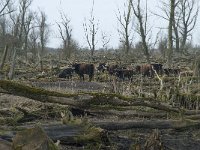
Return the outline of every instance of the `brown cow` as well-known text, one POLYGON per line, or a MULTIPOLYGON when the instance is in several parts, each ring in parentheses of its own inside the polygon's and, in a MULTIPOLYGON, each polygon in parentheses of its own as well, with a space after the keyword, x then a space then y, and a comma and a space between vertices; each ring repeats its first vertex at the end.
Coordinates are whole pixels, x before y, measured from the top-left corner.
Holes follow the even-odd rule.
POLYGON ((145 65, 138 66, 137 65, 135 69, 137 73, 143 75, 145 78, 145 76, 149 77, 153 77, 154 75, 154 71, 152 69, 152 65, 150 64, 143 64, 145 65))
POLYGON ((153 63, 155 64, 144 64, 140 66, 138 65, 135 67, 136 73, 141 74, 145 77, 145 76, 150 77, 154 77, 155 71, 159 74, 162 74, 163 71, 162 66, 164 65, 157 63, 153 63))
POLYGON ((84 82, 84 74, 90 75, 89 76, 89 81, 91 81, 94 75, 94 72, 95 68, 94 64, 83 64, 85 63, 79 64, 76 63, 71 66, 74 68, 76 74, 77 73, 79 76, 81 81, 81 78, 84 82))

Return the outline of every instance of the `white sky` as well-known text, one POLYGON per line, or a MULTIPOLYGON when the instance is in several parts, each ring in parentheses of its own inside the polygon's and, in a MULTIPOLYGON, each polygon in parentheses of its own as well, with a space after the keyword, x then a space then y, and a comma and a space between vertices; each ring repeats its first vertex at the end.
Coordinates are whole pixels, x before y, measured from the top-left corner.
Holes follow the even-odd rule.
MULTIPOLYGON (((58 37, 58 29, 55 23, 60 21, 60 11, 63 11, 71 20, 71 25, 73 29, 72 34, 73 38, 78 41, 79 45, 82 47, 88 46, 87 45, 84 34, 83 27, 84 18, 89 18, 90 13, 92 6, 92 0, 33 0, 32 7, 31 9, 37 10, 40 9, 46 11, 48 21, 51 25, 51 30, 52 32, 48 46, 55 47, 59 47, 62 41, 58 37)), ((125 4, 126 0, 95 0, 94 9, 94 15, 97 20, 99 20, 98 43, 97 47, 101 47, 101 31, 105 32, 109 35, 111 40, 109 45, 114 48, 118 46, 119 42, 119 36, 117 31, 118 27, 118 23, 116 18, 117 10, 118 8, 123 9, 125 4)), ((150 15, 149 22, 151 28, 152 26, 152 34, 154 38, 158 31, 157 27, 163 26, 167 26, 164 21, 156 17, 152 14, 148 14, 150 15)), ((158 13, 158 4, 159 6, 158 0, 148 0, 149 6, 149 10, 158 13)), ((138 40, 136 32, 133 37, 138 40)), ((200 41, 199 37, 196 41, 200 41)), ((196 29, 199 28, 199 24, 196 29)))

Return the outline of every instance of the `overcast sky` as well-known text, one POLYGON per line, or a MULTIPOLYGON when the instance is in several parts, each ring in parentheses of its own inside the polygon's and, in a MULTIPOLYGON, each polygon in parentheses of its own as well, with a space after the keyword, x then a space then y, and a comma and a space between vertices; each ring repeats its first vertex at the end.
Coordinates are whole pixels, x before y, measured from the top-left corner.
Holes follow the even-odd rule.
MULTIPOLYGON (((52 31, 50 40, 48 45, 55 48, 60 46, 61 41, 58 37, 58 29, 55 23, 60 21, 60 11, 63 11, 71 20, 71 25, 73 29, 72 37, 77 40, 81 47, 87 46, 87 44, 84 35, 83 26, 84 18, 89 18, 90 11, 92 7, 92 0, 33 0, 32 9, 36 10, 40 9, 46 12, 48 21, 51 25, 51 31, 52 31)), ((99 27, 98 34, 99 32, 98 41, 98 47, 100 47, 102 43, 101 42, 101 33, 102 31, 110 35, 110 47, 117 47, 119 43, 119 36, 117 31, 118 27, 117 18, 116 20, 117 9, 123 9, 125 0, 95 0, 94 9, 94 15, 97 20, 99 20, 99 27)), ((165 27, 168 25, 162 20, 150 13, 149 21, 149 25, 152 29, 152 35, 154 38, 158 30, 159 26, 165 27)), ((158 4, 159 6, 158 0, 148 0, 149 4, 149 11, 154 11, 152 12, 158 13, 158 4)), ((134 35, 135 41, 139 39, 138 38, 136 32, 134 35)), ((199 39, 194 41, 200 41, 199 39)))

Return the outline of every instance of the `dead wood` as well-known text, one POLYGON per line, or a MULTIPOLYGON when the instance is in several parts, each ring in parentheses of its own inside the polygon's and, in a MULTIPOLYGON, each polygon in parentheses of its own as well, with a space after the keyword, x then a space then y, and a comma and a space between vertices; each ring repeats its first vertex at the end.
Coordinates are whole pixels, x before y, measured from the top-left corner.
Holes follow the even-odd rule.
MULTIPOLYGON (((79 125, 69 124, 71 125, 55 124, 50 124, 46 125, 43 125, 41 126, 42 128, 48 136, 49 137, 55 142, 59 140, 61 144, 74 144, 83 145, 93 142, 98 143, 98 142, 106 144, 106 145, 110 143, 109 142, 107 135, 107 132, 104 130, 103 129, 85 125, 81 124, 79 125)), ((15 129, 14 129, 10 131, 3 130, 6 132, 2 132, 1 131, 0 138, 5 140, 8 141, 12 141, 12 140, 16 133, 16 127, 15 129)), ((20 131, 24 131, 22 130, 33 128, 33 126, 18 126, 18 130, 20 127, 20 131)))
POLYGON ((91 113, 89 114, 96 114, 96 116, 116 116, 120 118, 165 118, 167 117, 167 113, 163 112, 147 112, 141 111, 129 110, 128 111, 125 107, 124 110, 120 111, 112 109, 113 110, 97 110, 93 109, 87 110, 91 113))
POLYGON ((169 106, 161 104, 162 103, 157 102, 154 100, 149 99, 151 100, 146 101, 148 100, 145 101, 139 100, 133 102, 132 101, 130 105, 133 106, 143 106, 153 108, 159 110, 161 110, 169 112, 174 112, 179 113, 180 111, 179 109, 173 108, 169 106))
POLYGON ((38 101, 43 102, 58 103, 68 105, 77 105, 77 102, 73 100, 73 97, 76 95, 70 94, 65 94, 52 91, 48 91, 40 88, 36 88, 32 87, 26 85, 11 81, 5 80, 0 80, 0 87, 3 91, 5 94, 5 91, 10 94, 18 96, 22 96, 28 98, 38 101))
POLYGON ((51 91, 46 90, 39 88, 31 87, 26 85, 11 81, 5 80, 0 80, 0 88, 9 93, 14 95, 26 97, 35 100, 42 102, 56 103, 65 105, 69 105, 75 107, 83 109, 88 109, 94 106, 95 105, 101 105, 122 106, 141 106, 148 107, 152 108, 169 112, 173 112, 180 113, 179 109, 173 108, 169 106, 166 106, 149 98, 130 98, 124 97, 120 95, 115 94, 95 93, 84 93, 68 94, 51 91))
POLYGON ((38 115, 31 113, 24 109, 23 108, 15 107, 17 110, 23 113, 23 117, 18 119, 17 122, 18 123, 22 123, 29 122, 39 119, 43 118, 42 117, 41 115, 38 115))
POLYGON ((198 114, 196 115, 194 115, 186 116, 186 119, 197 120, 199 120, 200 119, 200 115, 198 114))
POLYGON ((186 115, 190 116, 191 115, 199 115, 200 114, 200 110, 184 110, 183 114, 186 115))
POLYGON ((107 130, 124 130, 136 128, 153 129, 169 129, 182 130, 195 129, 199 129, 200 127, 200 123, 199 121, 195 122, 189 121, 184 121, 166 120, 143 120, 139 121, 130 121, 122 122, 124 121, 118 122, 120 121, 114 122, 93 122, 95 125, 107 130))

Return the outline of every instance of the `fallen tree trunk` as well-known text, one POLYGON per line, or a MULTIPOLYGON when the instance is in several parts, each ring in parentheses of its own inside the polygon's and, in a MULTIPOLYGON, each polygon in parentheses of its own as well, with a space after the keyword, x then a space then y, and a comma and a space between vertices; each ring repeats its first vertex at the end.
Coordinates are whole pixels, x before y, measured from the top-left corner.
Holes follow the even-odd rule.
POLYGON ((21 96, 42 102, 56 103, 65 105, 69 105, 75 107, 83 109, 88 109, 96 105, 101 105, 122 106, 141 106, 148 107, 152 108, 169 112, 174 112, 178 113, 181 112, 177 109, 166 106, 155 101, 150 98, 130 98, 124 97, 120 95, 115 94, 95 93, 84 93, 68 94, 51 91, 46 90, 39 88, 32 87, 22 84, 11 81, 4 80, 0 80, 0 88, 9 93, 14 95, 21 96))
POLYGON ((79 93, 71 94, 61 93, 53 91, 50 91, 39 88, 31 87, 26 85, 11 81, 5 80, 0 80, 0 88, 1 88, 0 92, 5 93, 9 93, 14 95, 21 96, 45 103, 47 102, 51 103, 55 103, 72 106, 81 109, 88 109, 88 110, 92 107, 104 105, 109 105, 115 108, 112 106, 125 107, 140 106, 153 108, 158 110, 162 110, 162 111, 179 113, 182 112, 183 114, 190 115, 200 114, 200 111, 192 111, 188 110, 184 111, 176 108, 173 108, 167 105, 164 105, 158 101, 154 100, 150 98, 139 98, 131 97, 127 98, 120 95, 115 94, 97 93, 79 93))
POLYGON ((100 110, 98 110, 92 109, 88 111, 92 114, 94 114, 101 116, 116 116, 120 118, 165 118, 167 117, 167 113, 163 112, 146 112, 142 111, 128 110, 127 109, 125 110, 120 111, 116 110, 102 110, 98 109, 100 110))
POLYGON ((117 96, 113 94, 107 94, 99 93, 101 94, 95 93, 82 93, 70 94, 62 93, 51 91, 46 90, 39 88, 31 87, 26 85, 11 81, 5 80, 0 80, 0 88, 2 89, 3 93, 7 93, 18 96, 22 96, 28 98, 38 101, 43 102, 56 103, 65 105, 69 105, 83 108, 84 107, 88 107, 92 104, 110 104, 122 106, 128 106, 131 104, 127 101, 119 98, 116 98, 117 96), (114 98, 114 102, 113 100, 114 98))
POLYGON ((194 115, 186 116, 186 119, 197 120, 199 120, 200 119, 200 115, 198 114, 196 115, 194 115))
POLYGON ((200 123, 199 121, 193 122, 188 120, 186 121, 165 120, 144 120, 142 121, 130 121, 122 122, 124 121, 118 122, 120 121, 114 122, 93 122, 95 125, 107 130, 124 130, 136 128, 153 129, 171 129, 180 130, 195 129, 199 129, 200 127, 200 123))
MULTIPOLYGON (((103 139, 101 138, 106 138, 106 130, 110 131, 117 130, 138 129, 171 129, 175 130, 182 131, 190 129, 199 129, 200 127, 200 122, 198 121, 195 122, 187 120, 183 121, 175 120, 145 120, 141 121, 126 121, 108 122, 104 121, 100 122, 99 121, 95 122, 91 122, 91 125, 95 125, 97 127, 95 128, 90 126, 79 124, 81 125, 68 124, 70 125, 57 124, 43 125, 42 127, 49 137, 54 141, 60 140, 61 143, 68 144, 72 144, 76 143, 80 144, 84 144, 88 142, 92 142, 99 141, 103 140, 103 139)), ((6 129, 1 128, 4 132, 0 132, 0 138, 5 139, 3 140, 11 141, 16 132, 16 126, 13 130, 6 127, 6 129)), ((32 128, 32 126, 18 126, 18 129, 23 130, 28 128, 32 128)), ((104 139, 104 140, 108 142, 109 141, 108 139, 104 139)))
POLYGON ((5 94, 5 91, 13 95, 20 96, 21 96, 35 100, 42 102, 53 102, 57 103, 60 102, 61 104, 63 103, 67 105, 69 103, 71 105, 76 105, 74 101, 73 104, 70 100, 68 103, 67 99, 69 97, 73 97, 76 95, 70 94, 65 94, 52 91, 48 91, 40 88, 36 88, 32 87, 26 85, 11 81, 5 80, 0 80, 0 87, 3 91, 5 94), (59 101, 57 101, 53 99, 55 97, 60 98, 66 98, 65 101, 67 102, 62 102, 62 99, 59 101))

